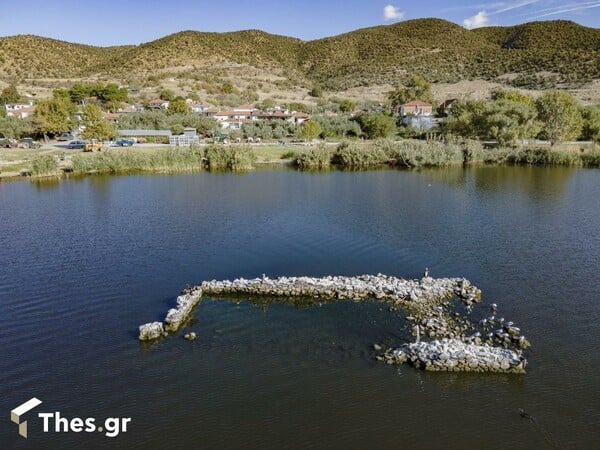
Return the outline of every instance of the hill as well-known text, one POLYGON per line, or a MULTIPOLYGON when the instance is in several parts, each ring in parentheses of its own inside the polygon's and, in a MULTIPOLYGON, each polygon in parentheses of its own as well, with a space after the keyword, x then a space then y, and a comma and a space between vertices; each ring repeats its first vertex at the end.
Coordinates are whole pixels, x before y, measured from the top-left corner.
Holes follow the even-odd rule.
POLYGON ((65 79, 101 79, 148 86, 167 77, 185 85, 187 90, 209 91, 226 79, 231 79, 242 90, 270 83, 281 89, 306 88, 318 83, 329 90, 342 90, 354 87, 397 84, 409 74, 421 74, 434 83, 449 83, 465 80, 483 80, 536 89, 555 87, 572 88, 600 78, 600 30, 586 27, 567 21, 534 22, 510 27, 491 27, 469 30, 441 19, 416 19, 389 25, 362 29, 336 36, 307 42, 294 38, 274 35, 255 30, 226 33, 183 31, 142 45, 101 48, 28 35, 0 38, 0 80, 25 85, 46 85, 50 88, 65 79))

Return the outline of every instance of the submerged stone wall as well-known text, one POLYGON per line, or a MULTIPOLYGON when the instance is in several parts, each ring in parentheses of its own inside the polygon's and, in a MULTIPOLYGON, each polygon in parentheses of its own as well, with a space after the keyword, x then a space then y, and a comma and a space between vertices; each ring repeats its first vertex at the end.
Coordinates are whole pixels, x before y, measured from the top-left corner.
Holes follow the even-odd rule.
MULTIPOLYGON (((488 331, 496 323, 494 316, 477 325, 458 312, 451 312, 457 298, 464 306, 468 317, 474 305, 481 300, 481 291, 464 278, 432 278, 427 275, 419 280, 408 280, 387 275, 333 276, 320 278, 308 277, 283 277, 272 279, 263 275, 259 278, 216 281, 205 281, 197 286, 184 290, 177 300, 177 307, 169 310, 163 323, 155 322, 140 326, 139 340, 153 340, 179 330, 204 295, 219 296, 249 296, 283 298, 313 298, 322 301, 352 300, 357 301, 376 300, 393 304, 410 310, 408 318, 417 342, 404 345, 397 349, 389 349, 376 358, 390 364, 407 362, 418 368, 427 370, 456 371, 524 372, 526 361, 521 351, 530 343, 521 335, 519 329, 501 319, 501 328, 483 338, 481 331, 488 331), (421 342, 421 337, 436 339, 430 342, 421 342)), ((492 305, 492 312, 496 312, 496 305, 492 305)))

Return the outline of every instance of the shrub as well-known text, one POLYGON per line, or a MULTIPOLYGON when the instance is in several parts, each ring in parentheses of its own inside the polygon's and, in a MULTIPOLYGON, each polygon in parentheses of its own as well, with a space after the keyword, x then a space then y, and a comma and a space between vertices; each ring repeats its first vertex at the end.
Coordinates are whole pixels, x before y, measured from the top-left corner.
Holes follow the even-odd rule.
POLYGON ((205 155, 205 164, 207 169, 212 171, 225 170, 239 171, 250 170, 253 168, 253 164, 256 159, 256 156, 252 147, 247 145, 229 146, 214 145, 206 148, 205 155))
POLYGON ((56 160, 53 156, 49 155, 40 155, 35 157, 32 161, 32 174, 35 176, 43 176, 58 175, 58 164, 56 160))
POLYGON ((332 163, 347 168, 364 168, 371 167, 383 164, 390 159, 386 152, 386 148, 380 143, 374 142, 363 145, 359 143, 353 143, 345 142, 339 145, 332 158, 332 163))
POLYGON ((298 155, 294 162, 295 166, 302 170, 311 169, 318 169, 329 168, 331 161, 331 153, 324 144, 321 144, 316 147, 310 149, 298 155))
POLYGON ((453 144, 445 144, 438 142, 428 142, 412 140, 405 140, 398 143, 394 157, 398 162, 399 165, 409 167, 439 167, 462 163, 464 159, 463 150, 459 145, 453 144))

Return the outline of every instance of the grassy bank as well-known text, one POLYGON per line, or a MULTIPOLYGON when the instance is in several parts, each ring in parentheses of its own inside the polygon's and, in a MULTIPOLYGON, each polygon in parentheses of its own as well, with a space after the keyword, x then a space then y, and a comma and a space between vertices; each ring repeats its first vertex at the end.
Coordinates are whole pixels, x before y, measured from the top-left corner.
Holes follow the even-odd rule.
POLYGON ((359 170, 392 165, 401 169, 411 169, 425 167, 441 167, 464 164, 564 166, 600 168, 600 150, 598 146, 584 151, 576 148, 524 147, 505 149, 484 149, 479 142, 471 141, 448 143, 407 140, 397 141, 379 140, 345 142, 338 145, 321 145, 312 147, 296 146, 268 146, 252 147, 245 145, 196 147, 138 147, 123 149, 117 148, 95 153, 54 150, 24 150, 0 151, 0 178, 19 178, 23 172, 33 177, 51 177, 62 176, 63 172, 73 172, 77 174, 142 172, 157 173, 179 173, 204 171, 245 171, 265 163, 290 163, 301 170, 327 170, 332 167, 359 170))
POLYGON ((295 166, 302 170, 328 167, 332 165, 342 168, 353 169, 364 169, 388 164, 401 168, 442 167, 454 165, 484 164, 507 165, 530 165, 586 167, 600 167, 600 149, 596 147, 588 151, 576 151, 557 148, 535 148, 525 147, 505 149, 484 149, 480 143, 475 141, 465 141, 452 143, 430 142, 415 140, 404 140, 400 141, 378 140, 380 141, 342 143, 333 151, 327 151, 317 148, 313 148, 298 155, 294 160, 295 166))

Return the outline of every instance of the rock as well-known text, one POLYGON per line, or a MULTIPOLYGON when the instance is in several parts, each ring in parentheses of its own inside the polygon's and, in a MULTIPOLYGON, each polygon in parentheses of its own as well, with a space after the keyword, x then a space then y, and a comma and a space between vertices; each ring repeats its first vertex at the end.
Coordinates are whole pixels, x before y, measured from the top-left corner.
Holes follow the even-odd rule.
POLYGON ((382 350, 382 346, 378 344, 373 344, 373 347, 375 351, 380 351, 382 350))
POLYGON ((154 322, 145 324, 139 326, 139 340, 145 341, 150 340, 156 339, 166 335, 164 330, 163 323, 159 322, 154 322))
POLYGON ((396 364, 408 361, 415 367, 435 371, 457 371, 523 373, 526 361, 517 352, 496 347, 492 347, 466 343, 457 339, 448 339, 443 341, 433 341, 407 344, 392 352, 396 364), (404 354, 404 358, 396 357, 404 354))
POLYGON ((177 299, 177 308, 173 308, 169 310, 165 319, 165 329, 172 332, 177 330, 187 318, 193 309, 201 299, 202 295, 202 289, 194 290, 189 294, 180 295, 177 299))
POLYGON ((194 332, 190 332, 192 333, 186 333, 184 336, 185 339, 189 341, 192 341, 196 339, 197 337, 196 333, 194 332))

